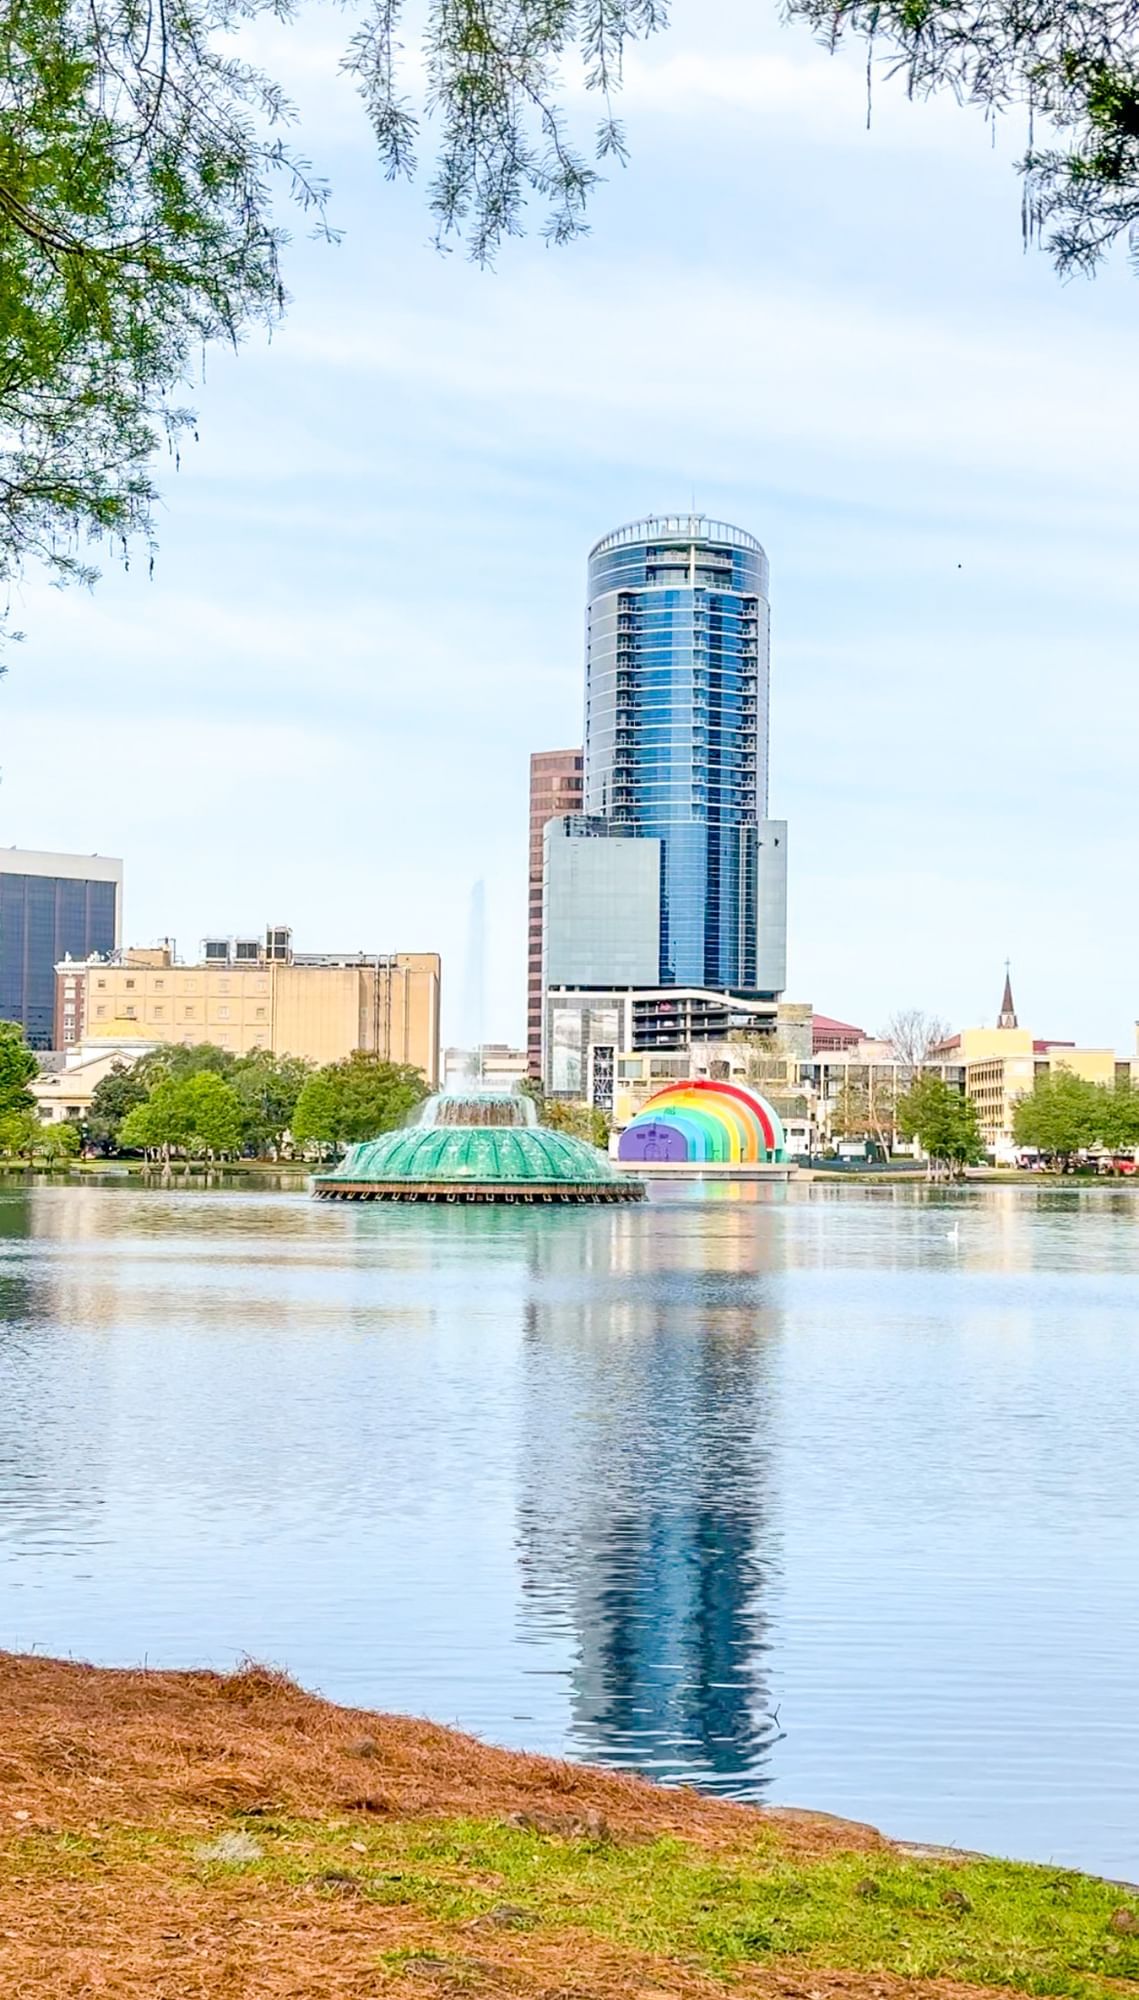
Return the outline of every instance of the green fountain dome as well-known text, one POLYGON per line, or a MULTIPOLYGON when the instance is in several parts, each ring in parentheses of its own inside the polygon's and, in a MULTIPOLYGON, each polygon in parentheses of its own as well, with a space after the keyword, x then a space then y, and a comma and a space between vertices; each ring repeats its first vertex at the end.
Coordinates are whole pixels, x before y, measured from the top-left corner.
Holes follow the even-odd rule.
POLYGON ((640 1200, 644 1193, 642 1184, 614 1171, 606 1154, 583 1140, 538 1124, 534 1102, 524 1095, 472 1092, 440 1093, 424 1102, 405 1127, 354 1145, 336 1168, 313 1178, 313 1191, 319 1198, 446 1201, 601 1202, 640 1200))

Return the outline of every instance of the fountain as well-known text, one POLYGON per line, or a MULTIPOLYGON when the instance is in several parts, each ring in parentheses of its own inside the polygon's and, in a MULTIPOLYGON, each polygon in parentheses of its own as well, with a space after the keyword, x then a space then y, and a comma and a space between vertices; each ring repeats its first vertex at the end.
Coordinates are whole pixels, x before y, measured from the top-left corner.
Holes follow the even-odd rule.
POLYGON ((425 1101, 403 1127, 352 1147, 337 1168, 313 1177, 316 1198, 405 1202, 563 1204, 631 1202, 644 1199, 643 1183, 615 1171, 606 1154, 582 1139, 539 1125, 534 1102, 523 1094, 462 1090, 439 1093, 425 1101))

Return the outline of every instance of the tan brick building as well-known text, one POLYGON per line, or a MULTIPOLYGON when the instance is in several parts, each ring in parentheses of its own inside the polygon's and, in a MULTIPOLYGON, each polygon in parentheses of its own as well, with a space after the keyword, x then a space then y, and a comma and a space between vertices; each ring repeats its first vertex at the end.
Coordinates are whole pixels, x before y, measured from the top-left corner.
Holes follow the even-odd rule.
POLYGON ((65 960, 56 967, 55 1047, 138 1040, 159 1044, 210 1042, 239 1055, 260 1047, 324 1064, 361 1050, 422 1069, 430 1088, 438 1087, 441 961, 435 953, 353 954, 293 954, 285 932, 272 932, 263 948, 240 939, 221 956, 224 940, 208 940, 206 957, 193 965, 176 962, 170 946, 128 949, 109 959, 65 960))

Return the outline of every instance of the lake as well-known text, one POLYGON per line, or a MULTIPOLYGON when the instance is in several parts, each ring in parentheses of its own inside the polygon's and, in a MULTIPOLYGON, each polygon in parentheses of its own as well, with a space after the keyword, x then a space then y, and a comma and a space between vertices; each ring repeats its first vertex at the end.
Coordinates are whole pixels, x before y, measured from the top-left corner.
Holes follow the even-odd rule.
POLYGON ((0 1644, 111 1663, 226 1666, 245 1656, 273 1663, 337 1700, 429 1715, 500 1743, 598 1760, 739 1797, 810 1806, 872 1821, 893 1834, 1139 1877, 1139 1209, 1132 1191, 995 1188, 952 1194, 911 1187, 669 1188, 641 1208, 551 1211, 318 1205, 301 1193, 160 1191, 126 1183, 0 1189, 0 1644))

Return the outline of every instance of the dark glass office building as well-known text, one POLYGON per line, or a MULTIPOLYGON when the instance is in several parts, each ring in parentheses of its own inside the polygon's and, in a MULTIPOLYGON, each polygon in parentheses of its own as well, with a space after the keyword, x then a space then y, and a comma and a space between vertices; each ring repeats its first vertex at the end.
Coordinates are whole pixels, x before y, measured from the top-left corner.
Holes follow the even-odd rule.
POLYGON ((768 784, 769 617, 767 556, 752 534, 696 515, 653 517, 623 527, 600 540, 590 554, 588 585, 584 805, 587 813, 625 821, 661 843, 661 984, 754 991, 758 981, 760 823, 766 820, 768 784))
POLYGON ((105 857, 35 853, 11 849, 0 850, 0 1019, 20 1022, 33 1049, 51 1049, 55 1014, 55 966, 67 956, 77 959, 114 952, 119 942, 122 863, 105 857))

